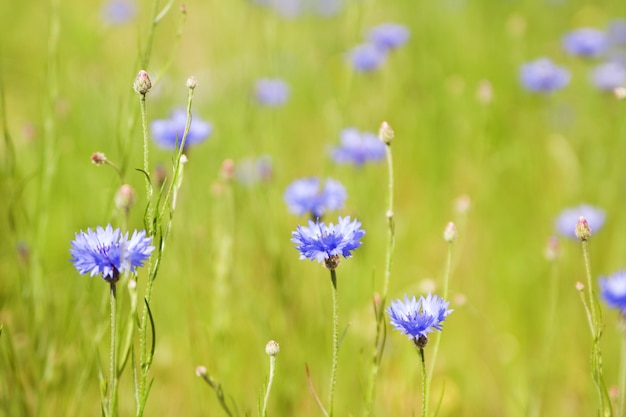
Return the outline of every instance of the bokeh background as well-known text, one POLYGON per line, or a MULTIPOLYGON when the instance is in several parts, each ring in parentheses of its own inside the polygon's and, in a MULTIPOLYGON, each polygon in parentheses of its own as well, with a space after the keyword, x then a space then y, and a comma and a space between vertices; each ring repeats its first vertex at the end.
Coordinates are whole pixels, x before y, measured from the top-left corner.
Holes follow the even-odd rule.
MULTIPOLYGON (((123 169, 124 181, 137 190, 137 203, 130 213, 130 229, 143 229, 144 177, 135 170, 143 165, 139 101, 131 86, 138 71, 145 68, 156 80, 147 100, 149 120, 163 119, 186 103, 186 77, 197 77, 193 115, 212 124, 211 138, 189 149, 183 184, 161 270, 154 287, 152 306, 157 335, 152 389, 145 415, 205 416, 222 414, 213 392, 194 373, 203 364, 244 411, 254 414, 267 372, 266 342, 273 338, 282 345, 268 414, 276 416, 321 416, 307 385, 305 363, 321 398, 326 399, 331 353, 331 302, 328 272, 315 262, 299 261, 290 239, 292 230, 307 220, 288 212, 282 193, 294 179, 313 176, 341 180, 349 194, 344 208, 327 219, 346 214, 360 219, 366 232, 363 246, 338 269, 341 329, 350 324, 339 353, 336 416, 361 415, 374 336, 373 295, 381 290, 386 248, 387 169, 384 162, 356 166, 336 164, 329 155, 346 126, 375 133, 384 119, 394 128, 396 249, 390 284, 390 297, 440 291, 447 250, 442 234, 448 220, 457 224, 449 298, 455 312, 446 320, 433 383, 432 404, 443 394, 440 416, 581 416, 594 414, 599 406, 590 376, 591 339, 575 282, 585 280, 580 242, 559 236, 559 259, 546 260, 545 250, 560 211, 585 202, 606 211, 606 222, 590 239, 593 279, 626 267, 625 208, 626 107, 609 91, 600 91, 588 77, 601 58, 572 57, 562 48, 563 35, 582 26, 605 30, 614 19, 626 17, 625 5, 613 0, 376 0, 254 2, 241 0, 188 0, 183 24, 178 0, 156 25, 148 67, 141 67, 155 5, 149 0, 127 3, 126 14, 112 13, 109 3, 69 0, 0 3, 0 71, 3 99, 0 190, 0 414, 8 416, 99 415, 98 363, 106 369, 108 342, 108 287, 99 277, 80 276, 69 261, 69 244, 77 231, 122 221, 112 199, 121 184, 113 169, 91 164, 90 155, 98 150, 123 169), (410 39, 373 71, 358 71, 351 65, 348 51, 364 41, 368 29, 384 22, 400 23, 410 29, 410 39), (570 70, 568 86, 548 94, 528 91, 520 80, 520 66, 545 55, 570 70), (266 107, 255 101, 254 83, 262 77, 281 78, 289 85, 289 97, 282 106, 266 107), (261 157, 271 161, 271 177, 256 178, 253 171, 227 182, 219 171, 228 157, 240 168, 261 157), (459 209, 459 201, 470 201, 468 210, 459 209)), ((406 337, 390 330, 377 385, 374 416, 418 415, 421 395, 419 357, 406 337)), ((617 313, 604 307, 604 375, 609 386, 617 385, 621 336, 617 313)), ((120 387, 121 415, 135 413, 129 368, 120 387)), ((170 170, 174 155, 151 144, 149 164, 170 170)))

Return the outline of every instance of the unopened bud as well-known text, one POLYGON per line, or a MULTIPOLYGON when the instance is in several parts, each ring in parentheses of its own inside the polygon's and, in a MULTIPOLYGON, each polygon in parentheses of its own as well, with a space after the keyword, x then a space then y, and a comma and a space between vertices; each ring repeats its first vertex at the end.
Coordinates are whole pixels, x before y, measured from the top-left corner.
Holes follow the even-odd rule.
POLYGON ((226 181, 230 181, 234 179, 235 173, 235 164, 233 160, 229 158, 223 161, 220 170, 220 175, 222 179, 226 181))
POLYGON ((580 216, 575 228, 575 231, 576 237, 582 241, 584 241, 588 240, 591 236, 592 231, 586 219, 582 216, 580 216))
POLYGON ((104 153, 98 152, 97 152, 91 155, 91 162, 96 165, 103 165, 105 162, 106 164, 107 159, 104 153))
POLYGON ((444 239, 447 243, 451 243, 455 240, 457 236, 457 232, 456 227, 453 222, 449 222, 446 227, 443 235, 444 239))
POLYGON ((380 127, 379 132, 379 138, 388 145, 390 145, 392 140, 394 137, 394 132, 390 125, 385 121, 383 121, 380 127))
POLYGON ((461 195, 456 199, 455 204, 455 209, 458 214, 465 214, 470 209, 471 203, 470 197, 466 195, 461 195))
POLYGON ((203 377, 207 376, 207 371, 206 367, 202 366, 197 366, 195 372, 198 377, 203 377))
POLYGON ((577 281, 575 285, 576 289, 576 290, 580 292, 584 290, 584 288, 585 288, 583 283, 579 281, 577 281))
POLYGON ((265 350, 267 355, 271 357, 275 356, 280 352, 280 348, 279 344, 275 341, 274 340, 270 340, 266 345, 266 346, 265 350))
POLYGON ((128 288, 131 290, 135 290, 137 287, 137 282, 136 280, 131 278, 128 283, 128 288))
POLYGON ((186 84, 187 88, 190 89, 195 89, 197 85, 197 81, 195 77, 193 76, 191 76, 187 79, 186 84))
POLYGON ((477 99, 480 103, 485 105, 491 103, 493 96, 493 88, 491 83, 487 80, 481 80, 478 85, 477 89, 476 94, 477 99))
POLYGON ((557 260, 560 255, 560 247, 558 239, 556 236, 551 236, 548 241, 546 245, 545 252, 545 256, 547 260, 552 261, 557 260))
POLYGON ((613 90, 615 96, 618 100, 622 100, 626 99, 626 88, 624 87, 618 87, 613 90))
POLYGON ((134 191, 131 186, 127 184, 123 184, 118 190, 114 197, 114 201, 117 208, 127 211, 133 206, 136 200, 136 196, 134 191))
POLYGON ((187 14, 187 6, 184 4, 183 3, 180 7, 180 12, 183 14, 187 14))
POLYGON ((148 93, 152 87, 152 83, 149 74, 145 71, 141 70, 137 75, 133 85, 133 89, 139 94, 144 95, 148 93))

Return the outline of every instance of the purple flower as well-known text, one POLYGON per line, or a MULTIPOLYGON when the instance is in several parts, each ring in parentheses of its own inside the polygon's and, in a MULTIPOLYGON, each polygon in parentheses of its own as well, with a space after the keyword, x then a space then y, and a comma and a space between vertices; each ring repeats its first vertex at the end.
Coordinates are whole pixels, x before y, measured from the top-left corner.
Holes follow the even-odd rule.
POLYGON ((425 298, 421 296, 417 300, 414 295, 411 300, 405 295, 404 300, 394 300, 388 308, 387 313, 394 328, 407 335, 409 339, 417 343, 420 338, 427 339, 427 335, 434 330, 441 331, 443 320, 454 311, 448 309, 449 302, 445 301, 436 295, 427 294, 429 295, 425 298))
POLYGON ((358 166, 361 166, 368 161, 377 161, 385 158, 386 150, 386 145, 375 134, 367 132, 360 132, 354 128, 346 128, 341 133, 341 146, 334 148, 331 153, 332 158, 338 163, 352 163, 358 166))
POLYGON ((618 309, 623 312, 626 312, 626 271, 622 270, 608 277, 600 277, 599 281, 601 292, 601 296, 609 307, 618 309))
POLYGON ((291 241, 296 244, 296 248, 300 253, 300 260, 306 259, 317 260, 319 264, 324 261, 328 267, 329 259, 334 259, 334 265, 335 267, 340 255, 346 258, 351 257, 351 252, 362 245, 361 239, 366 232, 360 229, 361 223, 356 220, 350 221, 350 217, 339 217, 336 226, 332 223, 326 225, 322 222, 308 220, 308 226, 297 226, 297 230, 293 232, 291 241))
POLYGON ((101 275, 106 281, 115 282, 119 279, 119 275, 128 272, 135 273, 137 267, 143 266, 144 261, 148 259, 154 248, 151 244, 153 238, 144 236, 146 231, 134 232, 129 241, 128 233, 122 234, 119 228, 113 229, 110 224, 104 229, 98 225, 95 232, 89 228, 86 233, 82 231, 76 234, 75 238, 71 243, 72 262, 80 274, 101 275))
POLYGON ((287 101, 290 92, 289 85, 283 80, 276 78, 262 78, 257 81, 255 85, 255 93, 257 101, 261 104, 266 106, 275 107, 281 106, 287 101))
POLYGON ((610 22, 607 30, 607 34, 609 41, 613 45, 626 45, 626 19, 615 19, 610 22))
POLYGON ((609 62, 597 66, 592 73, 591 77, 591 81, 595 86, 601 90, 611 91, 620 86, 624 86, 626 79, 626 69, 621 65, 613 62, 609 62))
POLYGON ((125 23, 134 18, 137 12, 136 6, 133 1, 125 0, 111 0, 103 5, 101 11, 101 16, 104 21, 112 25, 120 25, 125 23))
MULTIPOLYGON (((174 110, 169 119, 155 120, 151 123, 152 136, 157 145, 164 149, 177 149, 182 140, 187 118, 187 113, 183 110, 174 110)), ((185 148, 203 141, 212 133, 212 127, 210 123, 201 120, 193 117, 187 137, 184 144, 185 148)))
POLYGON ((348 58, 355 70, 358 71, 365 72, 372 71, 380 67, 386 61, 386 52, 373 44, 365 43, 357 46, 348 52, 348 58))
POLYGON ((581 216, 585 218, 592 232, 596 232, 602 228, 605 220, 605 214, 604 210, 588 205, 583 204, 579 206, 563 210, 556 220, 555 227, 558 232, 563 235, 575 239, 579 239, 576 235, 576 227, 581 216))
POLYGON ((345 188, 338 181, 330 179, 326 180, 322 189, 319 178, 313 177, 304 179, 297 180, 290 184, 285 192, 284 197, 290 211, 297 215, 302 215, 309 213, 314 218, 320 217, 327 211, 341 209, 347 196, 345 188))
POLYGON ((410 36, 410 30, 405 26, 400 24, 390 23, 385 23, 371 28, 368 32, 368 38, 370 42, 380 49, 384 51, 396 48, 406 43, 410 36))
POLYGON ((597 56, 604 52, 607 46, 607 38, 606 33, 600 30, 591 28, 582 28, 570 32, 563 37, 563 48, 569 53, 573 55, 591 57, 597 56))
POLYGON ((523 84, 529 91, 536 92, 551 92, 563 88, 569 83, 570 75, 567 70, 554 64, 549 58, 542 58, 525 64, 521 68, 520 73, 520 77, 523 84))

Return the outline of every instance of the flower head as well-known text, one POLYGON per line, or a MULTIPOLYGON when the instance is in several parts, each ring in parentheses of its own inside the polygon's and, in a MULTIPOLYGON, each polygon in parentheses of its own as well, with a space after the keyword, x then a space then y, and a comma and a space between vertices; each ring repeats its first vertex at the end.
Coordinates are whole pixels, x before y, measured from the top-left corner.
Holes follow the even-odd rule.
POLYGON ((381 50, 385 51, 399 47, 406 43, 410 36, 410 30, 405 26, 400 24, 390 23, 386 23, 373 27, 368 32, 368 40, 381 50))
POLYGON ((558 232, 564 236, 577 239, 576 231, 579 220, 581 216, 586 220, 592 232, 597 232, 603 226, 605 219, 605 214, 604 210, 588 205, 584 204, 577 207, 569 208, 562 211, 555 221, 555 227, 558 232))
POLYGON ((289 85, 281 79, 275 78, 262 78, 257 81, 255 85, 255 95, 258 102, 262 105, 270 107, 277 107, 283 105, 287 101, 290 92, 289 85))
POLYGON ((137 12, 137 8, 134 2, 127 0, 111 0, 103 5, 101 11, 101 16, 104 21, 112 25, 120 25, 125 23, 134 18, 137 12))
POLYGON ((599 89, 605 91, 612 91, 616 88, 623 86, 626 82, 626 69, 623 65, 613 62, 607 62, 596 67, 592 73, 591 78, 591 82, 599 89))
MULTIPOLYGON (((187 117, 186 111, 182 110, 176 110, 171 113, 171 117, 167 119, 154 120, 151 124, 153 138, 157 145, 164 149, 169 149, 173 150, 178 148, 182 140, 185 129, 187 117)), ((185 148, 203 141, 212 133, 212 127, 210 123, 194 118, 191 123, 190 128, 185 143, 185 148)))
POLYGON ((332 269, 331 265, 335 267, 338 264, 340 255, 346 258, 351 257, 351 252, 362 245, 361 239, 366 232, 360 229, 361 223, 355 219, 351 221, 349 217, 339 217, 336 226, 332 223, 326 225, 322 222, 309 220, 308 226, 298 226, 296 231, 292 232, 292 237, 291 241, 296 244, 296 248, 300 253, 300 259, 304 259, 317 260, 320 264, 323 260, 326 266, 332 269))
POLYGON ((600 30, 591 28, 580 28, 566 34, 563 39, 563 46, 566 51, 572 55, 593 57, 599 55, 604 52, 607 46, 607 38, 606 33, 600 30))
POLYGON ((116 282, 121 274, 128 271, 132 273, 136 273, 136 268, 143 266, 144 261, 148 259, 154 249, 151 237, 146 237, 144 229, 139 232, 135 230, 130 239, 128 239, 128 233, 122 234, 119 228, 113 229, 110 224, 105 228, 98 226, 95 231, 89 228, 86 232, 77 233, 71 245, 72 262, 80 274, 101 275, 104 280, 111 282, 116 282))
POLYGON ((542 58, 525 64, 521 67, 520 76, 522 83, 529 91, 536 92, 551 92, 563 88, 569 83, 570 77, 570 73, 565 69, 556 65, 549 58, 542 58))
POLYGON ((600 277, 599 281, 601 292, 601 296, 609 307, 618 309, 626 313, 626 271, 622 270, 608 277, 600 277))
POLYGON ((314 219, 320 217, 327 211, 341 209, 347 196, 346 191, 342 184, 335 180, 329 178, 324 182, 323 189, 319 179, 315 177, 308 178, 296 180, 289 185, 284 195, 285 202, 286 202, 290 211, 297 215, 303 215, 309 212, 314 219))
POLYGON ((346 128, 341 133, 341 146, 337 147, 332 150, 332 158, 338 163, 351 163, 360 166, 370 160, 376 161, 385 158, 386 148, 385 143, 378 138, 375 134, 367 132, 360 132, 354 128, 346 128))
POLYGON ((419 339, 426 338, 428 334, 434 330, 441 331, 443 322, 447 316, 454 311, 448 309, 449 303, 438 296, 430 294, 425 298, 422 296, 417 300, 414 295, 410 300, 405 294, 404 301, 395 299, 387 309, 387 313, 394 328, 407 335, 409 339, 417 343, 419 339))
POLYGON ((376 45, 369 43, 366 43, 358 45, 349 51, 347 56, 354 69, 357 71, 365 72, 372 71, 380 67, 386 61, 386 51, 379 49, 376 45))

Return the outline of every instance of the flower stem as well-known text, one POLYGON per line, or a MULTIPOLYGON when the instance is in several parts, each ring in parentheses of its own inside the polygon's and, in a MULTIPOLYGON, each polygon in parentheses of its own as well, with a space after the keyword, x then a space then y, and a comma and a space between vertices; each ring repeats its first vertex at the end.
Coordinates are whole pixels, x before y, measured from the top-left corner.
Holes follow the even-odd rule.
POLYGON ((261 417, 267 417, 267 405, 269 398, 275 371, 276 357, 275 355, 270 355, 270 368, 268 382, 266 391, 263 403, 262 414, 261 412, 261 417))
POLYGON ((110 342, 111 340, 110 349, 110 375, 108 397, 108 417, 115 417, 118 413, 117 407, 118 391, 117 358, 116 333, 117 335, 117 312, 116 289, 116 283, 110 283, 110 319, 111 329, 110 342))
POLYGON ((145 178, 147 206, 145 222, 146 223, 148 235, 154 236, 153 223, 152 192, 152 188, 149 177, 149 160, 148 137, 147 108, 145 94, 140 94, 140 106, 142 121, 143 151, 143 170, 146 174, 145 178))
POLYGON ((427 415, 428 404, 427 389, 427 374, 425 361, 424 348, 419 347, 419 352, 421 361, 422 381, 422 417, 426 417, 427 415))
POLYGON ((589 306, 591 314, 591 321, 593 326, 591 331, 595 334, 598 328, 598 321, 596 309, 595 296, 593 289, 592 282, 592 277, 590 264, 590 260, 587 240, 582 240, 582 247, 586 273, 587 280, 588 298, 589 306))
POLYGON ((329 417, 333 417, 334 394, 336 379, 336 375, 338 360, 338 304, 336 271, 331 269, 332 296, 333 306, 333 347, 332 360, 330 384, 329 401, 329 417))
POLYGON ((626 319, 622 313, 620 316, 620 322, 619 326, 622 333, 620 357, 619 380, 618 417, 624 417, 624 409, 626 405, 626 319))

